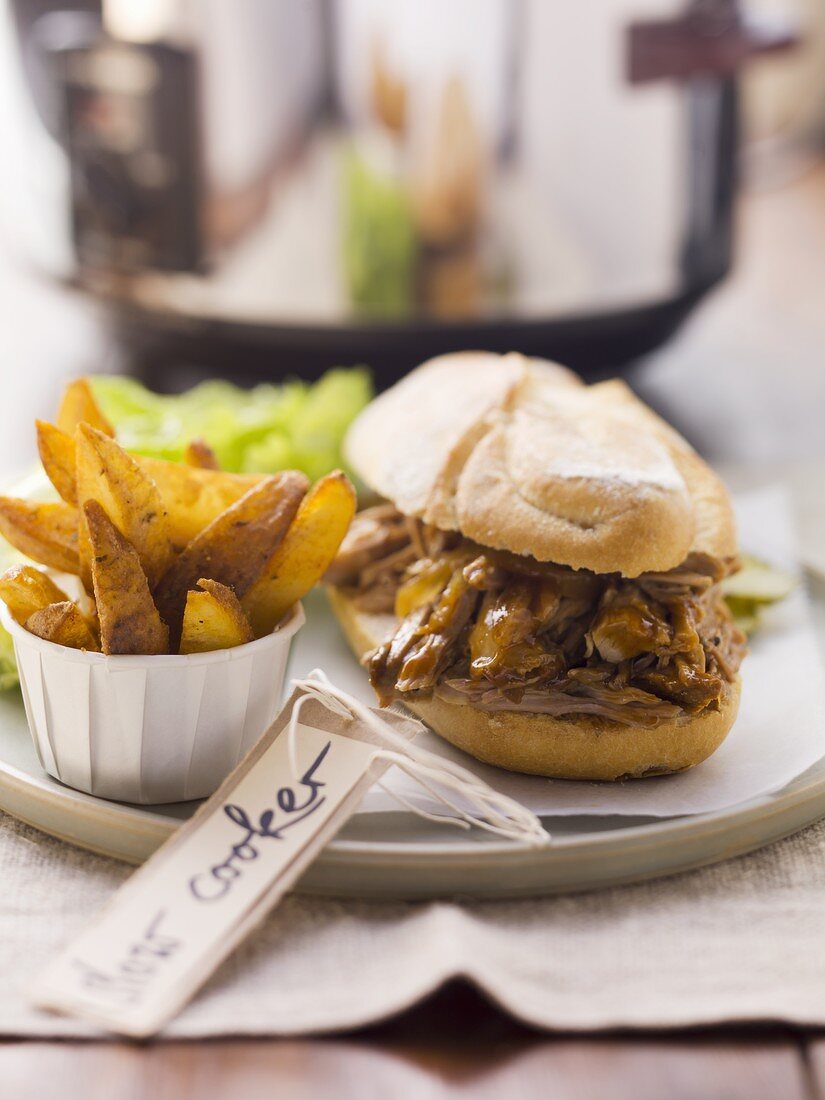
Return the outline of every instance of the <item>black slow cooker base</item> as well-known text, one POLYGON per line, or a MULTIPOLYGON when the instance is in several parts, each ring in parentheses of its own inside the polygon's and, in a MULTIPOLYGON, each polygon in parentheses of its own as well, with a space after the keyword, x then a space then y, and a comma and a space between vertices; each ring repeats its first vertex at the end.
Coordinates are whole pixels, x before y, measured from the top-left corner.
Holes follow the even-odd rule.
POLYGON ((667 340, 720 275, 694 290, 668 300, 626 310, 547 321, 501 321, 403 326, 378 325, 340 328, 333 327, 263 326, 216 321, 200 321, 110 304, 109 318, 132 371, 154 389, 170 392, 180 390, 203 377, 224 377, 243 385, 295 376, 312 380, 335 365, 366 364, 372 368, 377 389, 386 388, 423 360, 435 355, 457 350, 480 349, 503 352, 514 350, 563 362, 591 381, 621 372, 667 340))

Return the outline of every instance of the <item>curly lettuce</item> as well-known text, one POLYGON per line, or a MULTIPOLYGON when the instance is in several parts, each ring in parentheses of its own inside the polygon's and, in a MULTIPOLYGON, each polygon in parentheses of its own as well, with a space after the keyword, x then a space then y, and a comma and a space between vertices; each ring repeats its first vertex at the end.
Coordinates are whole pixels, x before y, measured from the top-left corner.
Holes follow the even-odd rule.
POLYGON ((409 313, 413 301, 416 254, 416 241, 412 210, 405 190, 398 180, 377 170, 353 149, 349 150, 344 163, 343 188, 344 227, 342 246, 343 268, 351 302, 366 314, 390 317, 409 313))
MULTIPOLYGON (((19 682, 12 636, 0 625, 0 692, 4 692, 18 686, 19 682)), ((0 537, 0 574, 16 563, 27 560, 0 537)))
POLYGON ((15 657, 12 637, 4 628, 0 627, 0 692, 5 692, 19 685, 19 680, 15 657))
POLYGON ((104 412, 116 428, 118 439, 129 451, 180 462, 188 441, 202 437, 214 451, 223 470, 267 473, 286 468, 302 469, 312 480, 344 464, 340 448, 348 425, 373 396, 371 377, 366 367, 332 369, 315 383, 292 380, 279 384, 261 384, 248 391, 225 381, 207 381, 180 395, 163 395, 152 392, 134 379, 120 376, 98 376, 92 379, 93 390, 104 412))

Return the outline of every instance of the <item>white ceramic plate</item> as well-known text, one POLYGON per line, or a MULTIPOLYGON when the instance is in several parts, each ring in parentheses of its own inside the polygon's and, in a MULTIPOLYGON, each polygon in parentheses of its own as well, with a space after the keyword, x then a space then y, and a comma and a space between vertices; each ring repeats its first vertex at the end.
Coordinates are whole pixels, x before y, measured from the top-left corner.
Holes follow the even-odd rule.
MULTIPOLYGON (((510 897, 569 892, 632 882, 687 870, 748 852, 794 832, 825 815, 825 759, 780 792, 715 814, 670 819, 566 817, 544 819, 555 840, 551 846, 538 852, 495 840, 479 831, 457 834, 456 830, 426 822, 406 811, 356 815, 307 872, 298 888, 307 892, 356 897, 418 898, 460 894, 475 897, 510 897)), ((133 863, 146 859, 197 806, 191 803, 149 808, 116 804, 73 791, 45 775, 36 758, 18 697, 0 697, 0 808, 46 832, 80 846, 133 863)), ((343 687, 369 699, 365 676, 349 653, 327 609, 322 593, 314 593, 306 603, 307 625, 297 637, 291 660, 292 676, 322 666, 343 687)), ((820 637, 825 636, 825 583, 811 580, 820 637)))

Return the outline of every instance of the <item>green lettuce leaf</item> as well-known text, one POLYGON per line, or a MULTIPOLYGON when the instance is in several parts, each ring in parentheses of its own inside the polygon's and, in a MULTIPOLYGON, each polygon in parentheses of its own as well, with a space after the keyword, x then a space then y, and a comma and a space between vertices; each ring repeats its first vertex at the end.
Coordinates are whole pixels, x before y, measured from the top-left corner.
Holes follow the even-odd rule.
POLYGON ((351 148, 345 158, 343 178, 343 219, 342 264, 351 302, 365 312, 378 316, 391 316, 408 313, 413 300, 416 253, 416 235, 411 207, 405 189, 398 180, 378 170, 351 148))
POLYGON ((0 692, 4 692, 19 685, 19 680, 15 658, 12 637, 4 628, 0 626, 0 692))
POLYGON ((117 376, 97 376, 91 382, 102 408, 117 430, 118 440, 130 451, 174 461, 181 460, 188 441, 200 437, 210 445, 223 469, 238 472, 273 472, 286 468, 298 468, 314 479, 344 464, 341 453, 342 438, 354 417, 372 399, 371 375, 365 367, 331 369, 315 384, 294 380, 279 384, 261 384, 248 391, 225 381, 207 381, 180 395, 156 395, 134 379, 117 376))

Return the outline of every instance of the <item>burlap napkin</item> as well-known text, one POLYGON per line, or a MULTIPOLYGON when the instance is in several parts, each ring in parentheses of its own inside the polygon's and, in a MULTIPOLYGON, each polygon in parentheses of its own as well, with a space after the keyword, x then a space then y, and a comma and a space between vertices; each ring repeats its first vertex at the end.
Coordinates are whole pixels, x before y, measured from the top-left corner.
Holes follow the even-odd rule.
MULTIPOLYGON (((265 925, 225 964, 199 998, 166 1030, 165 1036, 280 1035, 338 1030, 376 1021, 419 1000, 453 974, 468 976, 515 1016, 539 1026, 558 1029, 649 1028, 760 1020, 825 1025, 825 954, 822 929, 825 912, 825 829, 824 823, 752 855, 700 871, 641 885, 556 899, 486 903, 353 903, 296 896, 286 900, 265 925)), ((130 872, 124 865, 74 849, 4 817, 0 818, 0 1033, 4 1036, 84 1036, 96 1033, 88 1025, 33 1010, 25 999, 25 985, 69 938, 77 933, 130 872)))

